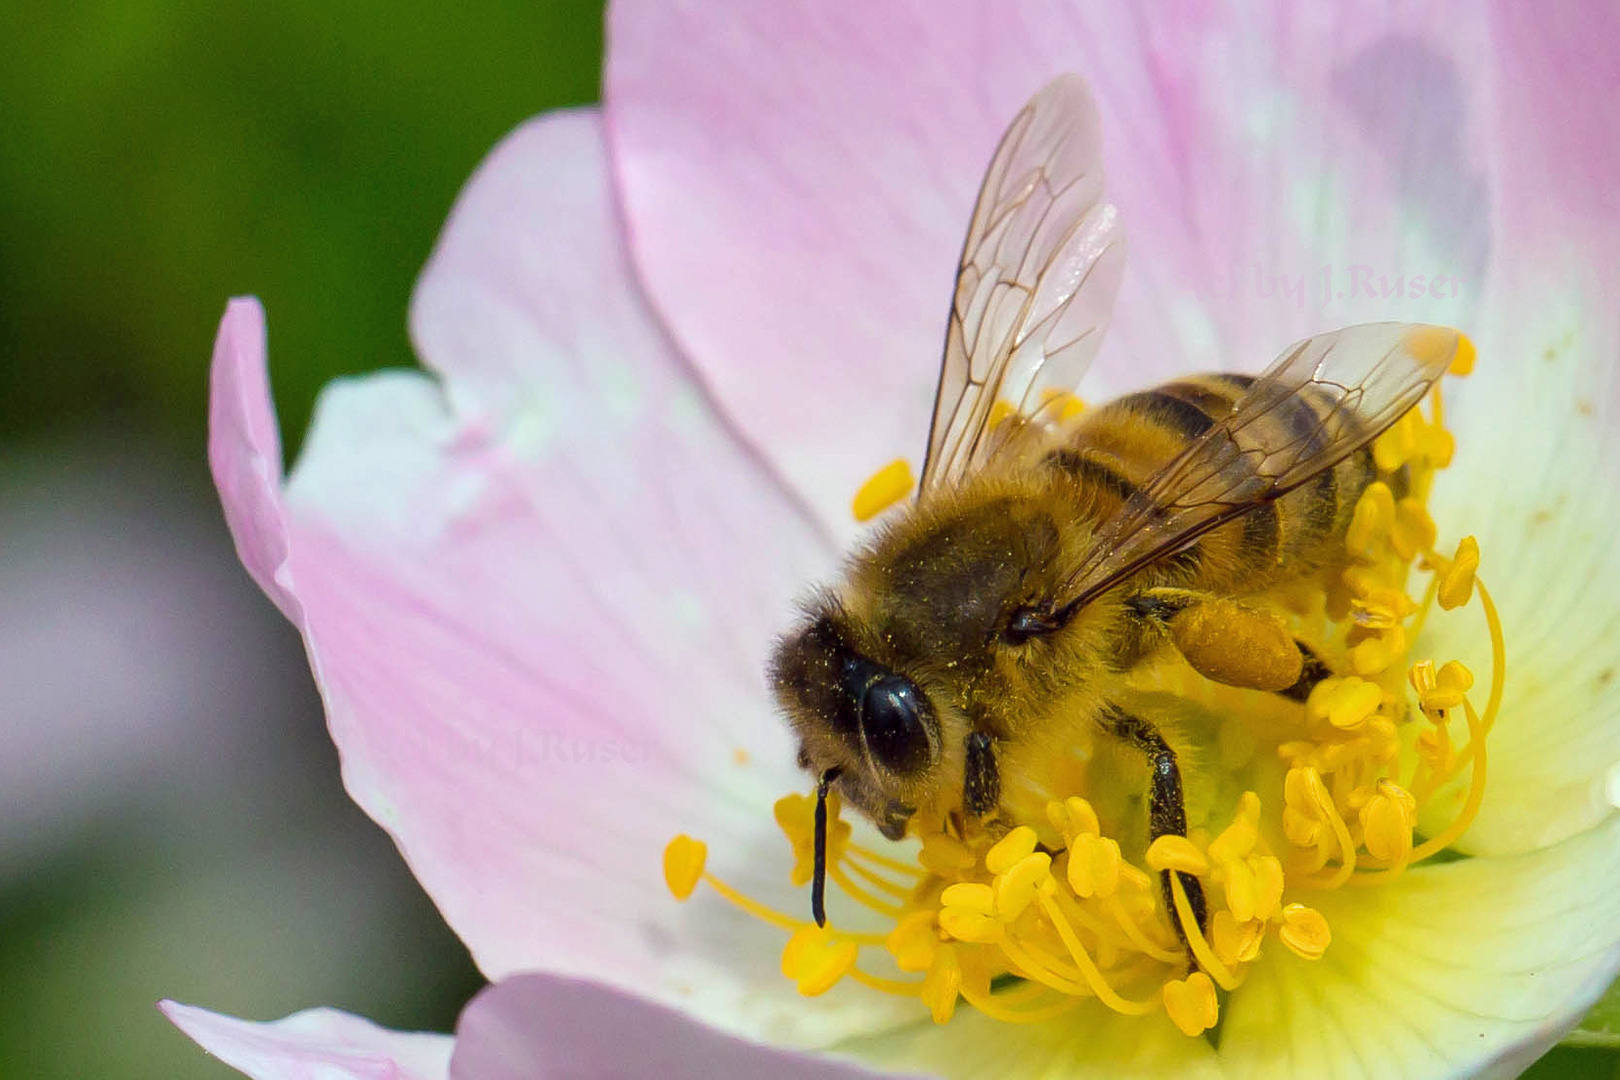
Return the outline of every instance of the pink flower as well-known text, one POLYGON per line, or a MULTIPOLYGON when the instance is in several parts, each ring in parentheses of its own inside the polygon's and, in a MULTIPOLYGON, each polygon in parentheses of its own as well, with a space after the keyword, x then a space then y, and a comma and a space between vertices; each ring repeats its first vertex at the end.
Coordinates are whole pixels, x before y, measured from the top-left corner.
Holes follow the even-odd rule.
POLYGON ((1104 4, 819 5, 810 11, 622 2, 613 9, 604 107, 545 116, 508 137, 468 185, 413 300, 412 329, 426 372, 392 372, 329 387, 301 459, 284 482, 268 394, 262 313, 252 300, 228 308, 214 357, 211 461, 244 564, 304 635, 352 796, 386 829, 494 986, 474 1000, 450 1040, 390 1033, 330 1010, 260 1026, 169 1004, 177 1024, 254 1077, 339 1076, 715 1075, 842 1071, 757 1044, 828 1051, 884 1068, 965 1075, 1510 1071, 1540 1054, 1575 1022, 1620 966, 1618 619, 1613 614, 1620 347, 1613 252, 1620 249, 1614 16, 1605 5, 1436 9, 1423 15, 1176 3, 1138 12, 1104 4), (1278 949, 1227 1004, 1218 1051, 1163 1024, 1094 1010, 1017 1030, 966 1010, 938 1028, 916 1004, 847 986, 808 1001, 777 970, 782 935, 706 894, 679 906, 663 887, 660 854, 677 831, 706 836, 721 876, 774 905, 798 912, 770 803, 804 784, 763 682, 765 656, 805 584, 825 578, 855 529, 847 500, 876 465, 920 452, 957 251, 979 176, 1002 127, 1048 77, 1071 68, 1090 80, 1103 118, 1110 193, 1132 230, 1132 262, 1086 396, 1096 400, 1191 369, 1257 369, 1293 339, 1340 324, 1397 318, 1467 327, 1482 361, 1452 405, 1458 459, 1431 504, 1437 520, 1477 532, 1510 638, 1509 671, 1484 806, 1459 848, 1475 858, 1414 869, 1384 888, 1334 894, 1332 950, 1313 966, 1278 949))

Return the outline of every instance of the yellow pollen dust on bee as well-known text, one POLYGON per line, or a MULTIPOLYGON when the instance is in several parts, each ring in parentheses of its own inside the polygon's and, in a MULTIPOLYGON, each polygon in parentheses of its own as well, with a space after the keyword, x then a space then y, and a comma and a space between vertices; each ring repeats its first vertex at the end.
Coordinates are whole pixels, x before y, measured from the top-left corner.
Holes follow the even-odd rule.
MULTIPOLYGON (((914 852, 904 857, 856 841, 833 791, 827 799, 826 878, 847 900, 825 927, 760 904, 707 871, 704 844, 678 836, 664 853, 665 882, 679 900, 701 885, 785 933, 781 970, 805 996, 825 995, 846 979, 880 992, 910 997, 937 1023, 947 1023, 962 1005, 1006 1023, 1037 1023, 1085 1006, 1164 1020, 1191 1037, 1217 1026, 1224 994, 1240 993, 1250 969, 1278 947, 1311 962, 1332 950, 1332 928, 1313 900, 1326 890, 1380 885, 1452 845, 1469 827, 1484 795, 1487 742, 1502 697, 1505 645, 1494 603, 1478 575, 1482 553, 1471 535, 1441 551, 1426 506, 1434 478, 1454 454, 1437 384, 1426 409, 1413 408, 1374 442, 1377 477, 1360 496, 1344 538, 1346 561, 1321 575, 1316 608, 1287 625, 1332 671, 1289 709, 1286 722, 1250 731, 1257 748, 1236 801, 1212 807, 1182 835, 1162 835, 1147 845, 1110 832, 1103 822, 1121 820, 1069 773, 1029 820, 1000 821, 995 828, 913 819, 914 852), (1410 655, 1425 622, 1475 605, 1487 626, 1492 654, 1485 706, 1474 706, 1475 674, 1462 664, 1410 655), (1205 919, 1196 917, 1182 875, 1202 882, 1205 919)), ((815 797, 793 793, 776 802, 775 816, 793 854, 787 877, 797 887, 810 882, 814 857, 815 797)), ((910 468, 898 461, 873 476, 854 501, 857 518, 871 517, 912 489, 910 468)), ((1453 349, 1452 374, 1465 374, 1475 362, 1471 343, 1451 332, 1407 347, 1453 349)), ((1246 698, 1220 696, 1208 699, 1242 725, 1246 698)), ((1039 407, 1072 418, 1081 404, 1049 397, 1039 407)))

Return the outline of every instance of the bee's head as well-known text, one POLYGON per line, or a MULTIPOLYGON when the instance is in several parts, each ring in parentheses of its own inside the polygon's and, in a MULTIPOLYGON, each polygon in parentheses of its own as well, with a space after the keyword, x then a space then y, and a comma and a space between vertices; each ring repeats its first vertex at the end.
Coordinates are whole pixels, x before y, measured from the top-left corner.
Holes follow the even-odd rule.
POLYGON ((779 643, 770 668, 775 694, 800 740, 799 763, 820 781, 836 782, 842 795, 891 839, 900 839, 915 808, 914 794, 941 761, 941 735, 936 711, 925 690, 906 674, 875 659, 861 646, 855 625, 834 598, 821 596, 811 605, 806 623, 779 643))

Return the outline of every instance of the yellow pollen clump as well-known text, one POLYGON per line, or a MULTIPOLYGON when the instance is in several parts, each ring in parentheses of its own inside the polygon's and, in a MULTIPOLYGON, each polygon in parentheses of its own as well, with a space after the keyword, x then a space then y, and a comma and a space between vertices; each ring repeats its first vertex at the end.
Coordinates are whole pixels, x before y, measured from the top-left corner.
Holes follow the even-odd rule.
POLYGON ((852 501, 853 515, 857 521, 867 522, 902 499, 910 492, 915 482, 909 462, 904 459, 897 459, 875 472, 860 488, 852 501))
MULTIPOLYGON (((1020 766, 1018 796, 981 822, 950 808, 916 813, 909 824, 915 852, 866 845, 843 819, 836 788, 828 794, 825 857, 829 924, 767 908, 708 871, 703 842, 678 835, 664 851, 665 882, 678 899, 690 898, 698 884, 785 934, 780 969, 807 996, 858 992, 840 982, 911 999, 937 1024, 950 1022, 960 1006, 1007 1024, 1037 1023, 1089 1004, 1198 1036, 1219 1024, 1222 993, 1241 994, 1248 970, 1281 948, 1313 961, 1332 947, 1332 930, 1312 896, 1349 885, 1376 887, 1458 841, 1482 804, 1487 775, 1486 743, 1502 698, 1506 646, 1496 609, 1479 575, 1480 546, 1466 536, 1448 557, 1437 550, 1438 527, 1426 509, 1433 480, 1454 454, 1437 386, 1426 408, 1412 409, 1372 444, 1377 476, 1353 507, 1340 562, 1272 600, 1287 634, 1305 643, 1327 671, 1301 703, 1277 694, 1257 718, 1256 691, 1232 691, 1166 662, 1140 674, 1142 692, 1181 695, 1241 736, 1207 749, 1235 772, 1218 784, 1187 771, 1187 835, 1146 836, 1144 799, 1092 781, 1091 748, 1077 747, 1072 757, 1020 766), (1461 662, 1410 656, 1427 621, 1476 605, 1490 634, 1490 664, 1484 708, 1475 710, 1475 673, 1461 662), (1459 807, 1427 837, 1415 828, 1430 804, 1459 807), (1187 883, 1195 878, 1204 897, 1201 921, 1187 883)), ((795 793, 777 801, 773 812, 792 852, 787 878, 802 888, 814 874, 815 798, 795 793)), ((1424 330, 1405 347, 1462 375, 1475 362, 1472 343, 1454 331, 1424 330)), ((904 496, 914 484, 908 466, 896 461, 863 487, 854 509, 865 520, 904 496)), ((1048 393, 1029 422, 1065 422, 1082 409, 1079 400, 1048 393)), ((1011 406, 997 405, 997 423, 1015 416, 1011 406)))

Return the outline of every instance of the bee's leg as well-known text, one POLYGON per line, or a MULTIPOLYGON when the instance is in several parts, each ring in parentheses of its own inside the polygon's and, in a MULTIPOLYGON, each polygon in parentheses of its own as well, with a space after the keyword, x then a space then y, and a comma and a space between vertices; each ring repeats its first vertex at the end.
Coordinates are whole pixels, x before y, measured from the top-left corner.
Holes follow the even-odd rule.
POLYGON ((975 731, 966 736, 965 745, 963 805, 967 813, 974 817, 984 817, 1000 803, 1000 780, 992 736, 986 733, 975 731))
MULTIPOLYGON (((1150 840, 1165 835, 1185 836, 1187 827, 1184 798, 1175 754, 1159 733, 1149 723, 1110 704, 1101 713, 1101 722, 1106 731, 1134 746, 1148 756, 1151 772, 1149 814, 1150 840)), ((1200 930, 1207 930, 1206 906, 1200 880, 1195 876, 1177 871, 1195 920, 1200 930)), ((1163 871, 1160 877, 1167 911, 1174 913, 1176 909, 1170 875, 1173 871, 1163 871)), ((1185 945, 1187 934, 1179 918, 1172 917, 1172 922, 1185 945)))
POLYGON ((1308 645, 1296 638, 1294 642, 1301 656, 1301 675, 1290 687, 1277 692, 1285 697, 1303 703, 1317 684, 1334 673, 1308 645))

